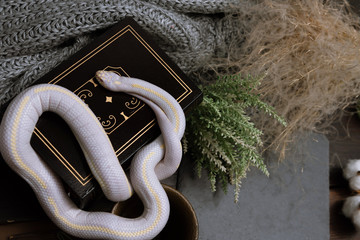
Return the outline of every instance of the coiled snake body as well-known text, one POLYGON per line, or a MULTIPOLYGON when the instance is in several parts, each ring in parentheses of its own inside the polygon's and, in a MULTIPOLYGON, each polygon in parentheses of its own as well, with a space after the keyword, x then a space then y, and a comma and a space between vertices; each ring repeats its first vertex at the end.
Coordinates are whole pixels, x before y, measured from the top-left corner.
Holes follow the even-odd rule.
POLYGON ((153 109, 156 115, 162 134, 151 143, 144 147, 134 156, 130 171, 130 181, 128 181, 125 174, 120 165, 109 140, 98 120, 86 104, 70 91, 57 85, 43 84, 30 87, 15 98, 8 107, 2 121, 0 128, 0 150, 7 164, 31 185, 47 215, 62 229, 69 234, 86 239, 152 239, 162 230, 166 223, 169 215, 169 204, 166 194, 159 181, 172 175, 176 170, 181 160, 182 154, 180 140, 183 135, 185 127, 185 117, 182 109, 176 100, 169 94, 163 90, 147 82, 137 79, 121 77, 112 72, 98 71, 96 75, 102 85, 109 90, 125 92, 141 99, 153 109), (78 209, 65 192, 59 179, 47 165, 42 162, 30 145, 30 139, 39 116, 46 111, 53 111, 62 117, 70 127, 80 144, 93 174, 101 186, 106 197, 113 201, 121 201, 130 197, 134 189, 142 200, 144 205, 144 213, 140 217, 133 219, 128 219, 104 212, 88 212, 78 209))

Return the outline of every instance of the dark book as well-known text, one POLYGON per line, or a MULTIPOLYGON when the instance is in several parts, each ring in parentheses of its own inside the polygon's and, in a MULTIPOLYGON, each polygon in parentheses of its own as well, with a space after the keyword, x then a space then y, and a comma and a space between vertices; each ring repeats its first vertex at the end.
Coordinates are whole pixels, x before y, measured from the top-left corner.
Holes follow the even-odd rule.
MULTIPOLYGON (((116 154, 123 167, 127 168, 133 154, 150 141, 156 138, 160 133, 157 126, 155 116, 151 109, 138 99, 127 94, 108 91, 101 86, 95 79, 96 70, 104 70, 113 71, 123 76, 129 76, 142 79, 152 83, 164 89, 176 98, 185 111, 201 101, 202 93, 156 44, 151 38, 134 20, 127 18, 109 29, 103 34, 87 46, 59 65, 34 84, 46 83, 60 85, 72 91, 84 101, 92 110, 100 121, 112 143, 116 154)), ((47 111, 40 117, 31 140, 31 144, 35 150, 63 180, 69 191, 70 196, 80 208, 86 207, 101 191, 88 166, 79 144, 67 124, 57 115, 47 111)))
MULTIPOLYGON (((0 226, 3 224, 11 224, 15 222, 24 222, 38 220, 42 220, 47 219, 46 215, 43 211, 34 194, 30 186, 8 166, 6 164, 4 160, 0 158, 0 187, 2 192, 0 200, 0 226)), ((0 237, 2 232, 0 227, 0 237)))

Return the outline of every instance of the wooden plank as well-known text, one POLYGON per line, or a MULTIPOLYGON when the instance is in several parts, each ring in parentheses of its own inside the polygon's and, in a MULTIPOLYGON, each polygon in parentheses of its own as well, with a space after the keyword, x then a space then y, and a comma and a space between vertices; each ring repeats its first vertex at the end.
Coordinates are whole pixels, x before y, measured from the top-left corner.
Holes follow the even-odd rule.
POLYGON ((342 170, 346 165, 347 161, 350 159, 360 159, 360 119, 357 115, 353 114, 353 109, 349 113, 344 115, 337 123, 333 124, 333 129, 332 133, 327 135, 330 143, 330 187, 342 187, 347 186, 347 182, 342 177, 342 170))
POLYGON ((330 239, 334 240, 355 239, 360 239, 360 233, 354 227, 351 220, 345 217, 342 212, 342 207, 345 199, 352 195, 351 191, 348 187, 348 181, 344 179, 342 175, 343 169, 349 159, 360 159, 360 120, 358 116, 354 114, 354 110, 352 109, 340 119, 337 123, 333 124, 334 130, 332 133, 327 136, 330 143, 330 157, 329 161, 330 165, 330 194, 329 198, 330 204, 330 239))

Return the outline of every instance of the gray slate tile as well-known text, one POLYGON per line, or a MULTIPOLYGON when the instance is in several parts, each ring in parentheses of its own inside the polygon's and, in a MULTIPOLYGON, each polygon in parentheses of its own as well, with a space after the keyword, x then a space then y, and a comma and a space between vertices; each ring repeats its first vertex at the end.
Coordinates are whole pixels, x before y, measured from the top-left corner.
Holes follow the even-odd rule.
POLYGON ((228 194, 224 194, 220 188, 216 193, 211 193, 206 174, 200 180, 194 175, 192 163, 188 160, 183 163, 179 172, 179 189, 188 199, 192 204, 198 217, 199 225, 200 240, 215 240, 222 239, 231 240, 244 239, 248 240, 257 239, 277 240, 286 239, 296 240, 313 239, 318 240, 329 238, 329 142, 323 135, 310 134, 295 144, 283 162, 279 163, 275 156, 267 157, 268 167, 270 174, 269 178, 255 168, 250 171, 242 186, 238 203, 234 204, 233 188, 229 188, 228 194))

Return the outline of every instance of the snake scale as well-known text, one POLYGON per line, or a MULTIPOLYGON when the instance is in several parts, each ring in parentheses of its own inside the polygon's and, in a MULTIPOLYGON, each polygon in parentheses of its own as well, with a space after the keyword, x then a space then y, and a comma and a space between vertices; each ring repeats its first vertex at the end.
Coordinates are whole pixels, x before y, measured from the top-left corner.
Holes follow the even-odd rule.
POLYGON ((43 209, 56 225, 69 234, 86 239, 152 239, 164 228, 169 216, 169 202, 166 194, 159 181, 172 175, 180 164, 182 153, 180 141, 184 133, 185 125, 185 119, 183 111, 179 104, 169 93, 154 85, 139 79, 122 77, 115 73, 106 71, 97 71, 96 77, 104 88, 116 92, 124 92, 139 98, 152 108, 155 113, 162 134, 152 142, 141 149, 136 153, 132 161, 129 180, 120 165, 109 140, 103 128, 94 114, 83 101, 70 91, 57 85, 43 84, 33 86, 25 90, 15 98, 8 107, 2 120, 0 128, 0 150, 7 164, 24 179, 33 189, 43 209), (128 219, 105 212, 89 212, 79 209, 69 198, 64 189, 60 180, 48 166, 43 162, 30 145, 31 136, 40 115, 46 111, 51 111, 56 113, 65 120, 72 130, 83 151, 93 175, 99 183, 105 195, 109 200, 117 202, 128 199, 135 191, 144 203, 144 213, 137 218, 128 219))

